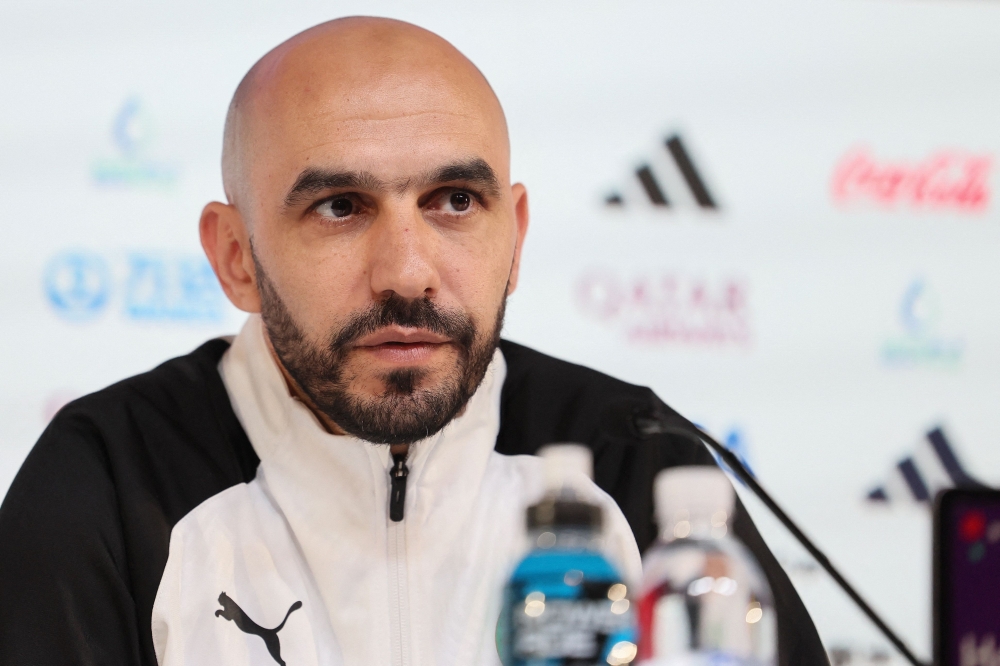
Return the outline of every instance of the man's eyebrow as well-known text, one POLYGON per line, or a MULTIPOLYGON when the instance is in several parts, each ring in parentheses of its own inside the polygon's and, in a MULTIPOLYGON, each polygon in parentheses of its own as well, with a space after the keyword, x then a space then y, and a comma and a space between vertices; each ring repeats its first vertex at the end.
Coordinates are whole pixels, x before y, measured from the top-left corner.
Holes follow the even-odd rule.
MULTIPOLYGON (((308 168, 301 173, 285 197, 284 204, 286 208, 294 208, 304 203, 308 203, 314 195, 325 190, 336 189, 357 189, 371 192, 385 190, 388 185, 368 171, 334 171, 318 168, 308 168)), ((495 172, 483 158, 473 158, 445 165, 416 180, 420 186, 457 182, 480 185, 489 196, 498 196, 500 192, 500 182, 495 172)), ((415 184, 412 178, 396 183, 395 189, 404 191, 415 184)))
POLYGON ((328 189, 355 188, 360 190, 373 191, 384 189, 386 185, 371 173, 362 171, 331 171, 314 168, 309 168, 302 172, 287 194, 284 201, 285 207, 292 208, 307 202, 313 195, 328 189))
POLYGON ((500 182, 495 172, 486 161, 480 158, 472 158, 472 159, 443 166, 425 178, 428 183, 438 183, 461 182, 479 185, 485 189, 486 193, 492 196, 498 196, 500 191, 500 182))

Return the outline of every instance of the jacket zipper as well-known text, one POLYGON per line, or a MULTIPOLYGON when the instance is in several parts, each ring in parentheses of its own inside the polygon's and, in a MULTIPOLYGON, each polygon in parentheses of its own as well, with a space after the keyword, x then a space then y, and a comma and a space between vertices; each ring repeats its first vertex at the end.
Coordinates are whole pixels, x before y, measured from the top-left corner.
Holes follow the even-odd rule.
POLYGON ((394 522, 399 522, 403 520, 404 516, 407 477, 409 470, 405 463, 407 455, 406 453, 398 453, 393 455, 394 464, 390 471, 390 479, 391 483, 390 490, 389 513, 390 519, 394 522))
POLYGON ((388 528, 390 603, 391 659, 393 666, 407 666, 410 662, 409 637, 409 615, 405 523, 403 523, 407 476, 409 471, 405 463, 406 453, 393 455, 393 466, 390 470, 389 524, 388 528))

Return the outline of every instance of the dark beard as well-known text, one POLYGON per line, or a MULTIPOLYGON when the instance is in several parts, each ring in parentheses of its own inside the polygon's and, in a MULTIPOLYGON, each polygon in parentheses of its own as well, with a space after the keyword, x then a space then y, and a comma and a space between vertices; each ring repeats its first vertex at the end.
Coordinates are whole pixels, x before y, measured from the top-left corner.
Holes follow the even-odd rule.
POLYGON ((310 343, 292 317, 259 262, 253 257, 261 301, 261 316, 276 355, 288 373, 317 408, 347 433, 370 442, 390 445, 416 442, 437 433, 462 410, 481 383, 499 343, 507 298, 501 302, 492 331, 481 340, 474 322, 464 312, 443 310, 428 298, 406 300, 394 294, 362 311, 352 314, 342 328, 331 332, 324 347, 316 348, 310 343), (364 336, 390 325, 420 328, 448 337, 460 355, 456 367, 442 383, 432 388, 418 388, 426 373, 419 369, 401 369, 382 374, 379 378, 387 389, 381 397, 360 399, 348 390, 353 377, 344 377, 344 364, 352 343, 364 336))

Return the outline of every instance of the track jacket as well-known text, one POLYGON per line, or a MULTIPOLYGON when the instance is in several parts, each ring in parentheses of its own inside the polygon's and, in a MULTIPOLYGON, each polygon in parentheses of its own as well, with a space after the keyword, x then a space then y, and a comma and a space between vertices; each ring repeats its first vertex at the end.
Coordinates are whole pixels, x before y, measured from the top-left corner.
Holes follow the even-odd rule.
MULTIPOLYGON (((609 551, 627 577, 637 577, 638 551, 654 539, 651 481, 660 468, 681 464, 713 464, 707 452, 683 439, 640 435, 631 417, 642 413, 674 414, 649 391, 504 341, 467 410, 438 434, 412 447, 404 520, 395 524, 387 518, 389 453, 382 447, 324 433, 310 412, 290 397, 263 343, 259 320, 252 317, 231 348, 226 340, 211 340, 193 353, 71 403, 58 414, 29 455, 0 508, 0 664, 374 664, 497 664, 493 638, 503 580, 522 550, 523 507, 542 493, 539 461, 527 456, 548 442, 573 441, 588 444, 595 453, 595 482, 590 498, 605 507, 609 551)), ((740 507, 733 530, 758 557, 772 585, 778 614, 780 664, 813 666, 828 663, 812 622, 789 581, 740 507)))
MULTIPOLYGON (((411 445, 403 521, 390 521, 388 506, 392 460, 387 447, 325 432, 309 408, 292 398, 265 341, 259 317, 252 316, 221 361, 220 370, 233 406, 261 462, 254 479, 211 497, 181 519, 171 532, 168 560, 153 607, 151 634, 160 666, 287 663, 302 666, 381 664, 397 666, 499 666, 495 638, 504 581, 524 551, 524 509, 540 499, 545 489, 540 457, 506 456, 493 451, 500 424, 500 399, 506 367, 502 354, 497 350, 483 382, 462 413, 436 435, 411 445), (235 621, 246 623, 240 611, 265 631, 235 627, 235 621)), ((628 523, 613 500, 586 478, 580 484, 604 510, 609 553, 633 582, 641 576, 640 556, 628 523)))

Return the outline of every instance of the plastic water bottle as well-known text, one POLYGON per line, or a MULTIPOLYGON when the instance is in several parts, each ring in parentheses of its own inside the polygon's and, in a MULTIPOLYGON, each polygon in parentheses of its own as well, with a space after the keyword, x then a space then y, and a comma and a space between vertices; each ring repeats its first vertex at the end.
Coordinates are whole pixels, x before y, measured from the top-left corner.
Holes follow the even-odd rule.
POLYGON ((532 549, 515 569, 505 591, 505 602, 498 626, 497 644, 504 666, 616 666, 633 663, 637 652, 634 612, 628 589, 615 567, 602 553, 602 512, 600 507, 583 501, 576 488, 581 480, 592 476, 592 462, 590 450, 581 445, 550 445, 539 451, 545 462, 548 491, 543 500, 527 510, 527 527, 532 549))
POLYGON ((712 467, 680 467, 662 471, 655 480, 655 503, 660 532, 659 540, 644 554, 642 583, 639 593, 638 609, 640 626, 639 663, 649 666, 773 666, 776 662, 776 619, 770 586, 751 552, 732 536, 731 523, 735 502, 735 491, 723 471, 712 467))

